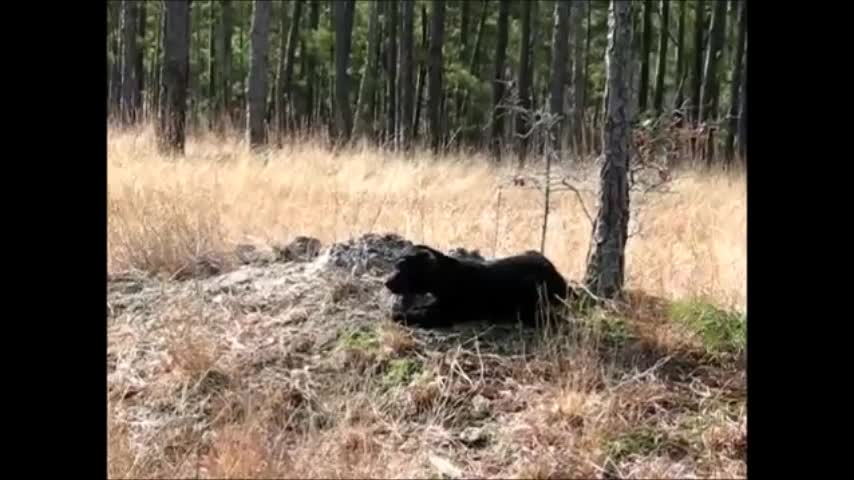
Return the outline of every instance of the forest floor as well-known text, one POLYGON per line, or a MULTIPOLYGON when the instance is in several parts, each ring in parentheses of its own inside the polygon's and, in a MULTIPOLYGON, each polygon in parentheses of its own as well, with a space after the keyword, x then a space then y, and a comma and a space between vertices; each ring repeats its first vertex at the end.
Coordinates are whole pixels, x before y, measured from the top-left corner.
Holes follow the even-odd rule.
MULTIPOLYGON (((254 159, 235 141, 207 137, 189 139, 186 159, 171 161, 157 155, 150 129, 111 133, 108 141, 108 460, 110 477, 290 477, 294 478, 549 477, 746 477, 746 187, 743 175, 679 172, 666 191, 632 198, 638 209, 627 253, 627 300, 620 304, 570 315, 561 333, 550 336, 475 323, 439 332, 396 326, 388 319, 392 298, 381 285, 393 257, 411 240, 444 249, 476 249, 487 258, 539 247, 543 206, 537 190, 516 185, 499 188, 511 173, 475 157, 447 162, 420 156, 405 162, 388 153, 359 149, 333 155, 309 142, 254 159), (280 248, 301 234, 323 243, 316 256, 295 259, 280 248)), ((545 252, 569 280, 580 280, 592 227, 576 194, 561 191, 553 200, 545 252)), ((594 208, 596 176, 589 166, 569 172, 589 210, 594 208)))

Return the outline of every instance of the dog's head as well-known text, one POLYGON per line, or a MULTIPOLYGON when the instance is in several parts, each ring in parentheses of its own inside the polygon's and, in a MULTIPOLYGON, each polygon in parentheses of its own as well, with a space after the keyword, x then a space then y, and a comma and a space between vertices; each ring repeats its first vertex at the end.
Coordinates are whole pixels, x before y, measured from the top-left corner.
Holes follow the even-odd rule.
POLYGON ((442 253, 423 245, 416 245, 411 248, 396 261, 394 274, 385 282, 385 286, 394 294, 402 295, 431 293, 435 290, 439 277, 440 264, 446 258, 442 253))

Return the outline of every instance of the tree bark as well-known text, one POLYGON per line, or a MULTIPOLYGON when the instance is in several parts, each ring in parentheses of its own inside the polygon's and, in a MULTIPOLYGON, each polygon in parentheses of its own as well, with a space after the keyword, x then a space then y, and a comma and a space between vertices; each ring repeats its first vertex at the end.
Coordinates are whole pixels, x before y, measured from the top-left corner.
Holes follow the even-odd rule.
POLYGON ((279 51, 278 62, 276 70, 276 81, 272 98, 274 106, 275 116, 274 125, 278 146, 281 146, 282 140, 282 135, 285 130, 286 115, 285 112, 285 99, 286 95, 285 82, 285 70, 287 53, 288 31, 288 16, 287 7, 292 3, 287 0, 280 1, 281 8, 279 32, 279 51))
POLYGON ((111 81, 109 88, 110 93, 109 98, 110 111, 111 115, 120 114, 120 110, 122 90, 122 73, 121 62, 122 58, 121 41, 121 28, 122 4, 115 2, 110 2, 108 5, 110 17, 110 23, 112 27, 112 43, 111 48, 112 52, 111 81))
POLYGON ((566 59, 568 52, 569 24, 570 16, 570 2, 557 1, 554 7, 554 22, 552 38, 551 76, 550 83, 550 113, 561 118, 553 126, 550 135, 553 150, 556 154, 558 159, 561 159, 561 149, 562 127, 565 122, 564 101, 564 88, 566 76, 566 59))
MULTIPOLYGON (((423 94, 426 83, 427 76, 426 61, 421 61, 419 67, 419 72, 417 90, 417 94, 415 104, 415 115, 413 127, 413 132, 414 138, 417 138, 419 131, 419 127, 423 102, 423 94)), ((429 49, 428 40, 428 19, 426 6, 422 5, 421 17, 422 19, 421 25, 422 31, 421 51, 426 53, 429 49)))
POLYGON ((718 72, 718 67, 723 47, 726 18, 726 8, 727 2, 723 1, 715 1, 710 31, 709 44, 706 54, 700 103, 700 110, 699 117, 702 122, 717 117, 718 95, 719 91, 718 72))
POLYGON ((231 118, 231 88, 232 53, 231 42, 233 34, 233 9, 231 0, 223 0, 221 4, 222 12, 221 20, 222 22, 218 52, 221 58, 218 62, 221 66, 221 106, 220 115, 224 115, 228 118, 231 118))
POLYGON ((350 78, 347 71, 349 66, 353 24, 355 9, 355 0, 333 1, 335 25, 335 117, 336 133, 340 143, 349 141, 353 123, 349 92, 350 78))
POLYGON ((363 68, 358 96, 354 133, 357 138, 373 136, 373 120, 370 109, 377 79, 375 73, 378 61, 379 25, 379 12, 380 2, 370 2, 368 6, 370 10, 369 16, 368 37, 366 56, 366 61, 363 68))
POLYGON ((695 124, 699 119, 699 110, 701 89, 703 77, 703 39, 705 27, 705 5, 704 0, 698 0, 696 7, 695 24, 694 47, 694 60, 692 84, 692 94, 690 112, 690 117, 695 124))
MULTIPOLYGON (((459 40, 460 44, 459 53, 459 61, 460 65, 465 65, 469 57, 468 52, 470 21, 470 12, 471 2, 467 1, 461 3, 461 14, 460 33, 459 40)), ((458 88, 455 93, 454 100, 456 119, 457 126, 462 126, 464 123, 464 111, 463 104, 465 97, 464 92, 458 88)))
POLYGON ((500 0, 499 13, 497 28, 498 39, 497 39, 493 79, 492 112, 492 122, 491 137, 493 153, 495 160, 500 162, 501 158, 503 127, 503 120, 504 112, 499 110, 504 99, 504 93, 505 89, 504 80, 504 73, 508 35, 509 0, 500 0))
POLYGON ((731 165, 735 153, 734 148, 734 141, 738 128, 738 115, 741 104, 740 95, 741 91, 742 64, 744 56, 746 32, 746 8, 744 0, 737 2, 738 14, 738 25, 735 55, 733 59, 733 73, 730 94, 730 106, 728 122, 728 129, 725 144, 725 156, 727 160, 727 164, 731 165))
POLYGON ((146 25, 147 21, 146 12, 146 4, 143 0, 138 3, 138 18, 139 24, 138 26, 137 37, 140 43, 137 52, 136 68, 138 85, 137 94, 133 102, 137 105, 138 111, 137 119, 142 119, 145 112, 144 92, 145 90, 145 70, 144 66, 146 25))
POLYGON ((661 30, 659 38, 658 55, 658 63, 656 75, 656 83, 653 104, 656 116, 660 116, 662 112, 667 64, 667 55, 668 43, 670 34, 669 29, 669 0, 661 0, 661 30))
POLYGON ((587 2, 579 2, 575 4, 576 12, 571 19, 573 26, 574 46, 574 69, 573 90, 574 94, 573 109, 573 118, 572 125, 573 139, 576 153, 580 150, 582 142, 584 110, 584 101, 586 78, 586 63, 584 57, 584 42, 585 34, 583 28, 583 17, 588 6, 587 2))
POLYGON ((247 121, 246 125, 248 146, 253 149, 261 146, 267 142, 265 119, 265 111, 268 89, 268 61, 270 20, 272 3, 266 0, 255 0, 250 35, 251 48, 250 69, 247 81, 247 121))
POLYGON ((747 78, 748 72, 748 68, 746 50, 747 47, 745 45, 745 59, 742 65, 743 72, 742 79, 740 101, 741 105, 738 121, 738 148, 740 157, 742 162, 746 163, 747 159, 747 138, 748 133, 747 128, 747 121, 748 104, 747 100, 748 88, 747 78))
POLYGON ((289 120, 294 118, 294 101, 292 89, 292 82, 294 67, 296 48, 299 41, 299 29, 303 0, 296 0, 293 4, 293 9, 288 37, 283 82, 282 81, 281 99, 285 103, 280 112, 280 127, 287 131, 289 127, 289 120))
POLYGON ((643 113, 647 110, 649 86, 649 71, 650 57, 652 45, 652 18, 653 0, 644 0, 643 11, 643 20, 641 70, 639 93, 639 112, 643 113))
POLYGON ((402 146, 406 152, 411 152, 413 134, 412 130, 413 120, 413 95, 415 86, 413 82, 414 66, 414 58, 413 54, 414 44, 414 14, 415 0, 404 0, 402 4, 402 29, 400 59, 400 80, 399 84, 401 105, 400 119, 401 137, 402 146))
POLYGON ((687 12, 688 7, 687 2, 680 2, 680 18, 678 28, 676 71, 677 92, 674 104, 674 108, 681 111, 684 102, 685 74, 685 64, 684 60, 685 50, 685 36, 687 12))
MULTIPOLYGON (((316 59, 314 51, 309 52, 305 50, 300 54, 306 56, 306 71, 302 73, 306 79, 307 87, 306 91, 307 103, 306 127, 310 129, 313 127, 315 122, 320 120, 319 111, 316 114, 316 106, 320 82, 315 71, 316 67, 316 59)), ((314 35, 319 29, 319 4, 320 0, 311 0, 309 12, 309 28, 314 35)))
MULTIPOLYGON (((707 50, 701 96, 699 117, 701 122, 716 121, 718 117, 719 95, 720 86, 718 78, 718 66, 723 49, 726 19, 727 1, 717 1, 715 7, 711 23, 709 46, 707 50)), ((708 135, 707 146, 705 151, 707 166, 711 165, 715 156, 715 130, 711 129, 708 135)))
POLYGON ((529 140, 527 136, 531 127, 530 118, 533 116, 531 94, 532 72, 531 11, 533 2, 522 3, 521 34, 518 81, 519 105, 525 112, 516 115, 516 133, 518 137, 518 162, 520 166, 525 165, 529 140))
POLYGON ((209 51, 208 78, 208 99, 210 104, 208 124, 213 129, 216 124, 216 117, 219 110, 217 96, 217 87, 219 82, 218 75, 218 69, 220 65, 218 58, 217 44, 219 27, 216 19, 215 8, 217 2, 210 0, 209 5, 209 43, 208 47, 209 51))
POLYGON ((431 145, 434 155, 438 155, 442 147, 442 123, 440 113, 440 109, 443 96, 443 51, 445 8, 445 0, 432 0, 432 8, 431 29, 429 53, 429 115, 431 138, 431 145))
POLYGON ((140 97, 139 85, 138 58, 140 50, 137 35, 139 23, 138 14, 138 2, 134 0, 123 0, 122 5, 122 63, 121 86, 121 115, 122 123, 126 125, 132 125, 136 123, 140 105, 138 101, 140 97))
POLYGON ((185 135, 189 66, 190 30, 190 1, 170 1, 164 3, 163 53, 159 115, 156 133, 159 150, 165 154, 184 154, 185 135))
POLYGON ((385 50, 386 54, 387 95, 386 116, 386 135, 391 144, 391 149, 396 149, 398 140, 398 115, 397 106, 398 102, 397 77, 397 60, 398 54, 397 41, 397 31, 398 17, 397 10, 398 2, 388 2, 386 5, 386 13, 385 22, 387 29, 386 37, 387 41, 385 50))
POLYGON ((609 9, 609 30, 606 60, 606 117, 603 138, 605 156, 600 173, 599 211, 594 226, 585 278, 586 287, 595 295, 606 298, 614 298, 622 292, 625 275, 625 251, 628 234, 629 208, 629 194, 628 175, 631 120, 628 113, 629 101, 629 75, 632 28, 631 17, 631 2, 624 0, 612 0, 609 9))

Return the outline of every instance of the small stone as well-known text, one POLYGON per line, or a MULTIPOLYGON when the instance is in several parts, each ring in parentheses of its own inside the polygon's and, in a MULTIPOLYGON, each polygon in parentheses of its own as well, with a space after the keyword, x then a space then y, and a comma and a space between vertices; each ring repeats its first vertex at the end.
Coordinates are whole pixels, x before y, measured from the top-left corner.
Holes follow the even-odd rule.
POLYGON ((471 447, 479 447, 485 445, 488 439, 488 436, 482 427, 468 427, 460 433, 459 438, 465 444, 471 447))
POLYGON ((490 401, 481 395, 476 395, 472 400, 472 412, 475 417, 479 419, 489 416, 490 412, 490 401))

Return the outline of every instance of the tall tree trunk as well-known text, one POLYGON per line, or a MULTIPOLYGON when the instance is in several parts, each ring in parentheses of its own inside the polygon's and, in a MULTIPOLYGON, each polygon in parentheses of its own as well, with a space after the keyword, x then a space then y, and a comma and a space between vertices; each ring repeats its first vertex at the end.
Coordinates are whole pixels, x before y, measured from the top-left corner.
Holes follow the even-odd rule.
POLYGON ((151 62, 151 75, 150 86, 151 93, 149 102, 149 107, 153 119, 157 120, 160 109, 160 99, 163 43, 166 17, 165 10, 162 6, 159 9, 159 16, 156 22, 157 27, 156 34, 154 38, 155 47, 151 62))
POLYGON ((138 58, 140 48, 138 43, 137 32, 139 24, 138 15, 138 3, 134 0, 123 0, 122 5, 122 72, 121 111, 122 122, 126 125, 133 125, 136 121, 140 106, 137 102, 140 97, 139 87, 138 58))
POLYGON ((584 125, 586 109, 588 102, 588 83, 590 78, 589 73, 589 67, 591 55, 592 25, 592 16, 593 4, 592 0, 586 1, 586 12, 587 16, 586 29, 586 35, 584 53, 584 66, 583 75, 584 81, 582 85, 582 98, 581 122, 580 129, 587 132, 584 153, 588 153, 594 144, 592 130, 586 129, 585 123, 584 125))
POLYGON ((222 11, 221 20, 222 21, 220 47, 217 52, 221 52, 221 58, 219 62, 222 70, 221 77, 221 113, 230 119, 232 110, 231 104, 232 58, 233 16, 233 8, 231 0, 223 0, 221 4, 222 11))
POLYGON ((282 135, 285 129, 286 118, 285 111, 285 98, 286 94, 285 83, 285 74, 286 56, 288 36, 288 16, 287 7, 292 3, 287 0, 281 0, 281 13, 279 31, 280 31, 279 42, 279 53, 278 62, 276 70, 276 81, 273 95, 273 99, 275 114, 275 129, 278 146, 281 146, 282 140, 282 135))
MULTIPOLYGON (((415 103, 415 115, 413 127, 413 134, 416 139, 419 132, 419 126, 423 102, 423 94, 427 78, 426 61, 420 62, 419 71, 417 91, 417 95, 415 103)), ((429 49, 428 40, 428 19, 426 6, 422 4, 422 24, 422 32, 421 51, 426 53, 429 49)))
POLYGON ((717 118, 718 95, 719 91, 718 68, 723 49, 726 19, 727 1, 717 1, 712 15, 709 37, 709 47, 706 52, 700 103, 700 111, 699 116, 701 121, 717 118))
POLYGON ((108 5, 110 16, 110 22, 112 29, 112 57, 113 59, 111 71, 110 96, 110 111, 111 115, 120 114, 120 110, 122 90, 122 71, 121 28, 122 4, 115 2, 110 2, 108 5))
MULTIPOLYGON (((485 23, 489 12, 488 7, 489 0, 483 0, 482 5, 481 15, 474 45, 473 46, 469 63, 469 73, 478 79, 480 70, 479 57, 485 23)), ((467 111, 469 93, 467 89, 464 93, 462 101, 462 110, 461 117, 465 118, 467 111)))
POLYGON ((216 1, 210 0, 209 5, 209 65, 208 78, 209 82, 208 87, 208 99, 210 105, 208 123, 211 129, 215 128, 219 107, 217 97, 217 87, 219 83, 219 78, 218 69, 220 65, 218 57, 217 44, 219 40, 218 31, 220 27, 217 22, 215 12, 216 1))
POLYGON ((190 1, 164 1, 163 51, 160 102, 156 134, 160 152, 167 154, 184 154, 189 67, 190 37, 190 1))
POLYGON ((367 50, 365 56, 367 60, 364 64, 358 96, 354 133, 357 138, 370 137, 374 136, 373 125, 373 119, 370 108, 372 101, 377 80, 375 73, 377 67, 378 57, 379 31, 379 14, 380 2, 370 2, 368 6, 370 10, 369 18, 367 50))
MULTIPOLYGON (((461 17, 459 41, 460 42, 459 55, 459 63, 461 66, 466 64, 469 57, 468 50, 470 22, 470 12, 471 2, 466 1, 461 3, 461 17)), ((457 87, 455 94, 454 101, 456 117, 456 122, 458 127, 464 125, 464 120, 463 116, 464 112, 463 103, 465 97, 463 89, 457 87)))
POLYGON ((493 79, 492 112, 492 122, 491 137, 493 153, 496 161, 500 161, 501 157, 503 128, 503 120, 504 112, 499 110, 504 99, 505 84, 504 75, 506 52, 508 40, 508 26, 509 8, 510 4, 509 0, 500 0, 499 15, 497 27, 497 33, 498 37, 495 52, 495 58, 493 79))
POLYGON ((699 110, 701 89, 703 77, 703 40, 705 28, 705 5, 704 0, 698 0, 696 6, 694 46, 694 60, 692 80, 692 93, 690 115, 691 120, 696 124, 699 119, 699 110))
POLYGON ((738 136, 737 138, 739 154, 742 161, 746 163, 747 159, 747 144, 748 138, 747 123, 748 101, 747 103, 748 87, 747 79, 748 69, 746 46, 745 44, 745 58, 742 65, 743 72, 742 77, 740 101, 740 111, 738 121, 738 136))
POLYGON ((397 41, 397 31, 398 17, 397 10, 398 2, 389 2, 386 4, 385 23, 387 31, 386 36, 387 41, 385 50, 386 54, 386 71, 387 79, 386 96, 387 100, 386 111, 386 137, 390 141, 392 149, 396 149, 398 140, 398 124, 397 105, 398 101, 397 78, 397 60, 398 54, 397 41))
MULTIPOLYGON (((313 128, 315 122, 319 120, 319 115, 315 113, 316 98, 319 96, 318 91, 320 86, 316 72, 316 59, 314 51, 309 52, 304 48, 301 55, 305 54, 306 58, 306 71, 302 73, 306 79, 306 90, 307 106, 306 127, 310 129, 313 128)), ((314 35, 319 29, 319 4, 320 0, 311 0, 309 12, 309 28, 314 35)))
POLYGON ((296 48, 299 41, 299 28, 303 2, 305 0, 296 0, 293 4, 292 16, 288 36, 284 73, 284 78, 282 83, 281 98, 283 102, 287 99, 286 108, 281 109, 280 127, 287 131, 289 123, 294 117, 294 101, 292 85, 296 48))
POLYGON ((661 24, 658 51, 658 63, 656 75, 656 83, 653 103, 656 116, 661 115, 664 95, 664 89, 667 64, 667 54, 668 42, 670 34, 669 29, 669 0, 661 0, 661 24))
POLYGON ((685 38, 686 20, 688 7, 687 2, 680 2, 680 16, 678 28, 676 68, 677 68, 675 80, 677 84, 677 92, 674 104, 674 108, 681 111, 684 100, 685 76, 685 64, 684 60, 685 50, 685 38))
POLYGON ((440 113, 440 109, 443 96, 443 71, 443 48, 445 13, 445 0, 432 0, 432 11, 429 53, 429 115, 431 138, 431 144, 434 155, 438 155, 442 146, 442 125, 440 113))
POLYGON ((516 133, 518 137, 518 161, 520 166, 525 165, 529 140, 528 134, 531 126, 530 118, 533 116, 531 95, 532 71, 531 10, 534 2, 523 2, 522 7, 520 50, 518 79, 519 105, 525 112, 516 115, 516 133))
POLYGON ((335 122, 338 139, 342 142, 349 141, 353 123, 349 92, 350 78, 347 71, 349 66, 353 24, 355 9, 355 0, 350 0, 333 2, 335 26, 335 122))
MULTIPOLYGON (((719 94, 718 66, 723 47, 725 30, 727 1, 717 1, 715 5, 711 23, 709 46, 707 50, 704 72, 704 78, 701 95, 699 117, 701 122, 714 121, 718 118, 719 94)), ((713 129, 709 132, 706 153, 707 165, 711 165, 715 155, 715 130, 713 129)))
POLYGON ((596 295, 605 298, 614 298, 622 292, 625 275, 625 250, 628 237, 629 205, 629 194, 628 175, 631 120, 628 113, 629 99, 629 76, 626 70, 630 66, 632 26, 631 19, 631 2, 624 0, 612 0, 609 9, 609 23, 608 48, 606 58, 607 81, 606 90, 606 117, 603 139, 605 154, 600 173, 599 209, 593 231, 585 278, 586 287, 596 295))
POLYGON ((402 1, 402 29, 400 59, 400 80, 399 84, 401 105, 400 120, 402 148, 407 152, 411 151, 413 135, 412 127, 413 123, 413 95, 415 86, 413 81, 414 71, 414 14, 415 0, 402 1))
POLYGON ((587 6, 587 2, 577 2, 575 5, 575 14, 571 18, 573 34, 574 59, 574 69, 573 90, 574 94, 573 107, 573 119, 571 127, 573 134, 573 138, 576 154, 580 150, 582 142, 584 107, 584 94, 586 79, 586 63, 584 59, 584 47, 583 40, 585 36, 583 28, 583 17, 587 6))
POLYGON ((145 71, 144 64, 146 27, 147 19, 146 6, 145 2, 140 1, 138 5, 138 19, 139 23, 137 35, 140 43, 137 53, 136 67, 138 84, 137 95, 134 102, 138 109, 138 118, 142 118, 145 111, 144 93, 145 89, 145 71))
POLYGON ((647 109, 649 86, 649 71, 650 57, 652 45, 652 20, 653 0, 644 0, 643 11, 643 22, 640 82, 639 93, 639 109, 640 113, 644 113, 647 109))
POLYGON ((272 3, 266 0, 255 0, 250 35, 251 47, 250 68, 247 83, 247 138, 250 149, 259 147, 266 143, 265 111, 268 89, 268 61, 270 22, 272 3))
POLYGON ((566 74, 566 59, 568 52, 569 24, 571 3, 559 1, 554 4, 554 25, 552 35, 552 46, 550 93, 550 113, 557 116, 561 117, 559 121, 555 123, 550 134, 553 150, 556 154, 558 159, 562 159, 561 154, 562 125, 566 123, 564 109, 564 89, 566 74))
POLYGON ((728 166, 731 165, 734 155, 734 140, 737 133, 739 108, 741 104, 740 94, 742 71, 742 64, 744 56, 746 32, 746 7, 744 1, 736 2, 738 10, 738 25, 735 55, 733 59, 733 74, 731 83, 730 98, 730 106, 728 118, 728 127, 725 145, 725 155, 728 166))

